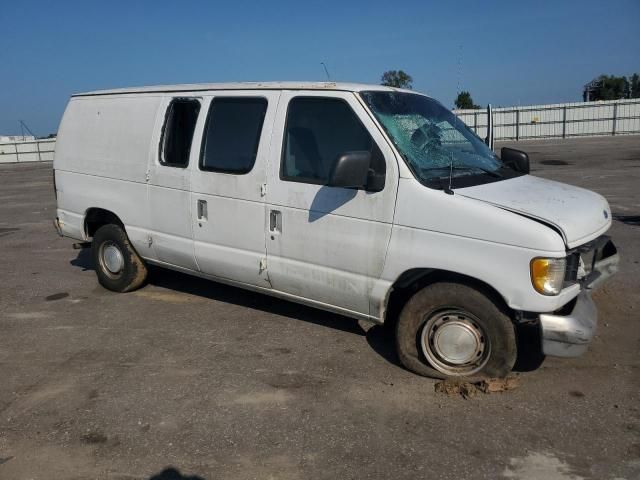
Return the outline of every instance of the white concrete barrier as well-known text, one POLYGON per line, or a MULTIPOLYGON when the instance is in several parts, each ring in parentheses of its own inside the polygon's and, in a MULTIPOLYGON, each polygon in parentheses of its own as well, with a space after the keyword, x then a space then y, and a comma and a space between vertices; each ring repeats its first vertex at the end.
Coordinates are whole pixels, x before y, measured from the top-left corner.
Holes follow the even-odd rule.
POLYGON ((17 141, 4 143, 0 143, 0 163, 16 163, 29 162, 52 161, 55 149, 55 139, 41 139, 37 140, 17 141))
MULTIPOLYGON (((514 140, 541 138, 563 138, 584 136, 640 134, 640 99, 586 102, 494 108, 494 138, 514 140)), ((455 114, 461 119, 482 138, 486 137, 487 123, 486 109, 468 110, 454 110, 455 114)))

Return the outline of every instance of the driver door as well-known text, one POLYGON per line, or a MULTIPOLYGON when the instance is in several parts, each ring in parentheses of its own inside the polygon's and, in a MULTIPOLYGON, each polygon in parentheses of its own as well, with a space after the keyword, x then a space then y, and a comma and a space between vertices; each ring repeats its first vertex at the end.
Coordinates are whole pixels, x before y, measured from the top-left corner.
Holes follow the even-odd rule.
POLYGON ((355 94, 348 92, 286 91, 282 94, 275 123, 268 172, 267 207, 269 217, 267 237, 267 262, 270 281, 274 289, 350 312, 368 316, 370 312, 369 297, 375 281, 381 276, 386 250, 390 239, 398 180, 398 167, 393 153, 355 94), (384 185, 378 192, 325 186, 333 165, 339 153, 364 150, 372 153, 372 168, 384 178, 384 185))

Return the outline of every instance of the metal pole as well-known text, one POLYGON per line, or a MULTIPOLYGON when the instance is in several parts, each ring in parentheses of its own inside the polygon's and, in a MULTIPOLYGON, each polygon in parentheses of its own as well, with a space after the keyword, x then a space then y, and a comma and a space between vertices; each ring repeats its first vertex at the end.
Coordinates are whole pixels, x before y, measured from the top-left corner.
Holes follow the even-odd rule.
POLYGON ((328 81, 331 81, 331 78, 328 70, 324 62, 320 62, 324 69, 328 81))
POLYGON ((519 128, 520 116, 520 112, 519 108, 517 109, 516 110, 516 141, 519 141, 519 128))
POLYGON ((612 135, 614 136, 616 135, 617 119, 617 111, 618 103, 614 103, 613 108, 613 118, 612 131, 612 135))
POLYGON ((41 154, 39 146, 39 142, 38 139, 35 140, 36 144, 37 151, 38 157, 38 162, 41 162, 41 154))
POLYGON ((492 151, 494 147, 494 138, 493 129, 494 125, 493 120, 493 114, 491 104, 487 104, 487 137, 485 138, 485 142, 492 151))
POLYGON ((478 132, 477 123, 477 112, 474 112, 474 131, 477 135, 478 132))
POLYGON ((567 109, 566 105, 561 109, 563 110, 562 115, 562 137, 563 139, 566 138, 566 117, 567 109))
POLYGON ((16 156, 16 162, 18 162, 19 164, 20 160, 18 150, 17 141, 14 140, 14 145, 16 156))

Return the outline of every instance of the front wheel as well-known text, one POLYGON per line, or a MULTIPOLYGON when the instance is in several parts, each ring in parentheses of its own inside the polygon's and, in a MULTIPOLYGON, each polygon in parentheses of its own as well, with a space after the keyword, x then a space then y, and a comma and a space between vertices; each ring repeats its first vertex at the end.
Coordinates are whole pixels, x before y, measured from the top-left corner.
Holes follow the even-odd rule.
POLYGON ((417 292, 407 303, 401 313, 396 326, 396 346, 399 359, 406 368, 421 375, 438 378, 459 377, 504 377, 511 371, 517 356, 515 329, 510 317, 480 290, 461 284, 448 282, 432 284, 417 292))
POLYGON ((132 246, 125 232, 119 225, 109 224, 99 228, 92 239, 92 252, 96 273, 100 284, 107 289, 117 292, 126 292, 134 290, 143 285, 147 276, 147 270, 142 260, 132 246))

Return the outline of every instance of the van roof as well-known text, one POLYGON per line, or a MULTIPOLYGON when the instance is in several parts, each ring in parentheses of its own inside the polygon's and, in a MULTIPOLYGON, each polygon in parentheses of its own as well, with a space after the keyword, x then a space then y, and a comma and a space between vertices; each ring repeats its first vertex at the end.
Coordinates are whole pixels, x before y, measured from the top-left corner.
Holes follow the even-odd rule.
POLYGON ((74 94, 73 97, 86 96, 110 95, 146 93, 189 92, 215 90, 334 90, 358 92, 368 90, 391 91, 411 91, 379 85, 354 83, 324 82, 237 82, 235 83, 213 83, 191 84, 164 85, 122 88, 94 91, 74 94))

